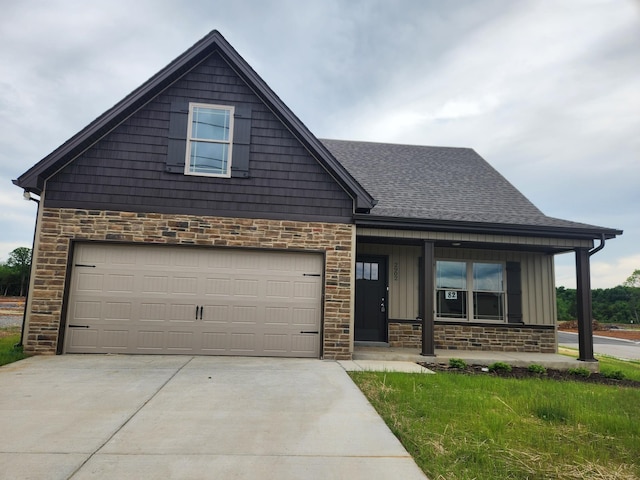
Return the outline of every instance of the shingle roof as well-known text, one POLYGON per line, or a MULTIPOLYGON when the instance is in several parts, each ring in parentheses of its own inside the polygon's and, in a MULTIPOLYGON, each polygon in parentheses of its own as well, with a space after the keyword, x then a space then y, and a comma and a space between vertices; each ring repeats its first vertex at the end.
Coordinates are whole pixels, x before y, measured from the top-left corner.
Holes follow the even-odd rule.
POLYGON ((558 219, 546 216, 487 162, 472 149, 376 143, 368 142, 320 139, 326 147, 347 170, 379 203, 369 212, 372 216, 452 222, 464 222, 583 229, 611 230, 575 222, 558 219))

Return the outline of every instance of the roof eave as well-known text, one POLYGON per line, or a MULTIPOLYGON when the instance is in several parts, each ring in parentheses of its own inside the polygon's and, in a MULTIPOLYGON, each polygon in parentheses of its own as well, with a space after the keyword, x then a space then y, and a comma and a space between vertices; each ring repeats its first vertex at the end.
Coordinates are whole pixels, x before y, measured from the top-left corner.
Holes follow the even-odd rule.
POLYGON ((623 234, 622 230, 599 227, 562 227, 516 224, 487 223, 483 222, 466 222, 439 220, 377 216, 362 214, 356 214, 354 218, 356 226, 378 228, 389 228, 405 230, 418 230, 441 231, 460 233, 479 233, 499 235, 540 237, 576 239, 598 239, 604 235, 605 240, 611 239, 623 234))

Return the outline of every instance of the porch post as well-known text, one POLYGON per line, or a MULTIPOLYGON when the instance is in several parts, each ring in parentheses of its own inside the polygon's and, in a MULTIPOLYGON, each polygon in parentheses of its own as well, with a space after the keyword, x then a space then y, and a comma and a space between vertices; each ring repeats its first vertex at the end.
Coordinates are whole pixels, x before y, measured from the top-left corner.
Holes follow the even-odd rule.
POLYGON ((434 274, 433 270, 434 262, 434 243, 429 241, 424 241, 423 248, 423 290, 420 294, 424 297, 422 303, 424 312, 421 312, 423 320, 422 331, 422 348, 421 355, 426 356, 435 356, 434 329, 434 274))
POLYGON ((578 360, 588 362, 595 362, 594 354, 593 341, 592 312, 592 305, 590 279, 590 257, 588 248, 579 248, 575 250, 576 258, 577 301, 577 310, 579 355, 578 360))

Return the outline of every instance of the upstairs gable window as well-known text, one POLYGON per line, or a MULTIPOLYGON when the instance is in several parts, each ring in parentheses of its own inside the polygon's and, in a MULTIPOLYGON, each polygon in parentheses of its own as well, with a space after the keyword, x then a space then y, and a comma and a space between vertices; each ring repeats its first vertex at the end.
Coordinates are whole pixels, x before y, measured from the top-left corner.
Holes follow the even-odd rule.
POLYGON ((187 141, 185 169, 185 174, 221 177, 230 177, 233 139, 234 107, 194 103, 190 103, 189 110, 187 141))

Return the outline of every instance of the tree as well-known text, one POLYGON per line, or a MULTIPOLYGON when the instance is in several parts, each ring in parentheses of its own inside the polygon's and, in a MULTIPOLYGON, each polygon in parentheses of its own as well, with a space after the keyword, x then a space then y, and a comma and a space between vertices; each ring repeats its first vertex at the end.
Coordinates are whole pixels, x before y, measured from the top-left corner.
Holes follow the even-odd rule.
POLYGON ((636 323, 640 323, 640 317, 639 313, 640 309, 640 269, 636 269, 626 280, 623 284, 629 291, 629 307, 631 311, 633 318, 632 322, 636 323))
POLYGON ((640 269, 636 269, 632 274, 632 275, 627 278, 623 284, 623 286, 628 287, 640 287, 640 269))
POLYGON ((13 270, 5 263, 0 263, 0 295, 6 296, 9 295, 10 290, 12 286, 15 275, 13 270))
POLYGON ((18 247, 11 252, 6 265, 13 270, 18 275, 20 283, 20 296, 25 296, 25 289, 26 281, 29 276, 31 265, 31 249, 24 247, 18 247))
POLYGON ((577 297, 575 289, 567 289, 561 286, 556 288, 557 310, 557 319, 561 321, 566 321, 575 319, 577 316, 577 297))

